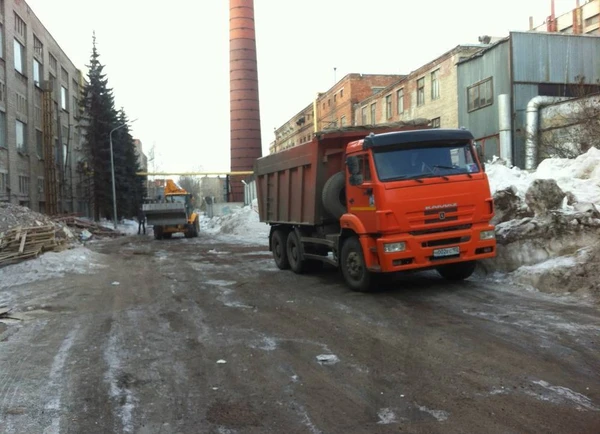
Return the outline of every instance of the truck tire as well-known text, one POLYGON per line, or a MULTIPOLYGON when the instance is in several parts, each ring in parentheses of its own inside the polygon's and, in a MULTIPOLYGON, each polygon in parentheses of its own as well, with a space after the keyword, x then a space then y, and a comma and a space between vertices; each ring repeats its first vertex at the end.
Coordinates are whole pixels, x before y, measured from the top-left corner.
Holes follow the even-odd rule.
POLYGON ((184 234, 185 238, 191 238, 195 235, 193 235, 195 228, 193 224, 186 224, 184 234))
POLYGON ((456 263, 440 266, 435 269, 444 279, 451 281, 458 281, 466 279, 472 275, 475 270, 476 266, 476 261, 468 261, 466 262, 456 263))
POLYGON ((342 246, 341 253, 341 259, 340 264, 342 274, 346 283, 353 291, 366 292, 371 290, 372 280, 372 273, 367 269, 359 239, 356 237, 350 237, 345 240, 342 246))
POLYGON ((154 238, 157 240, 161 240, 163 236, 163 231, 161 226, 154 226, 153 228, 154 238))
POLYGON ((298 274, 302 274, 304 270, 304 261, 302 260, 301 247, 300 241, 298 237, 294 231, 292 231, 287 235, 286 248, 286 253, 288 261, 290 268, 294 273, 298 274))
POLYGON ((163 233, 162 236, 163 239, 171 239, 172 237, 172 233, 166 232, 168 233, 163 233))
POLYGON ((340 171, 329 178, 324 185, 322 193, 322 203, 325 210, 334 218, 338 219, 347 212, 345 189, 345 172, 340 171))
POLYGON ((287 254, 287 240, 285 231, 280 229, 276 229, 273 233, 271 237, 271 247, 273 255, 274 260, 278 268, 282 270, 289 269, 290 265, 287 254))

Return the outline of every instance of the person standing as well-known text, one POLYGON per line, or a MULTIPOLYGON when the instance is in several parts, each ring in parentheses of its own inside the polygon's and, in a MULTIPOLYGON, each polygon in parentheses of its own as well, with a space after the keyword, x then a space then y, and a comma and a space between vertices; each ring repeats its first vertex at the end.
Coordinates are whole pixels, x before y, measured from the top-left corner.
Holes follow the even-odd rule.
POLYGON ((141 205, 138 210, 138 236, 143 228, 143 234, 146 234, 146 227, 145 222, 146 218, 141 205))

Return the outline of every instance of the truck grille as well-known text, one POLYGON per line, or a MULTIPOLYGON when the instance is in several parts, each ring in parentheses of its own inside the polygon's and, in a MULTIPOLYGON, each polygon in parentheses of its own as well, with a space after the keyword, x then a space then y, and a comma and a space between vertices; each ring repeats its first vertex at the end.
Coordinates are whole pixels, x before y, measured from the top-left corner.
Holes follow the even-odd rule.
POLYGON ((466 224, 462 225, 450 226, 447 227, 435 228, 413 231, 409 232, 409 234, 415 236, 431 234, 436 233, 447 232, 470 229, 473 226, 470 224, 466 224))

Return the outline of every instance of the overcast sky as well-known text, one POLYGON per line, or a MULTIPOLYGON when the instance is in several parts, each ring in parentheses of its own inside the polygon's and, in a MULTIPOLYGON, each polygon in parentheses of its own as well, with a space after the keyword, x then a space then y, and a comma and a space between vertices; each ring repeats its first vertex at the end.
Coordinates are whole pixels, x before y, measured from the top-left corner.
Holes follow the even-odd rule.
MULTIPOLYGON (((92 32, 96 31, 97 47, 118 107, 123 107, 131 119, 139 118, 132 126, 133 135, 142 141, 145 153, 154 145, 157 158, 156 171, 229 171, 229 0, 151 2, 144 0, 26 0, 31 8, 76 66, 86 73, 92 47, 92 32)), ((406 74, 460 44, 477 43, 480 35, 507 36, 509 31, 528 30, 529 16, 534 16, 534 25, 541 24, 550 13, 550 0, 430 0, 426 1, 374 0, 363 2, 348 0, 255 0, 255 10, 263 155, 268 154, 268 146, 274 139, 273 131, 310 103, 317 92, 326 90, 347 73, 406 74)), ((556 0, 557 13, 565 12, 573 8, 576 0, 556 0)))

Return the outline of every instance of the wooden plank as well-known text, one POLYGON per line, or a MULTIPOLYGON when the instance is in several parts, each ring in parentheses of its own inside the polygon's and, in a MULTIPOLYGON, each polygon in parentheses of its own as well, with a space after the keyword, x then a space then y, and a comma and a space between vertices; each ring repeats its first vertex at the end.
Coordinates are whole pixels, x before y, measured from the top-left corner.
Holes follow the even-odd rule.
POLYGON ((27 238, 27 233, 26 230, 22 237, 19 249, 19 253, 23 253, 23 248, 24 250, 26 240, 27 238))

